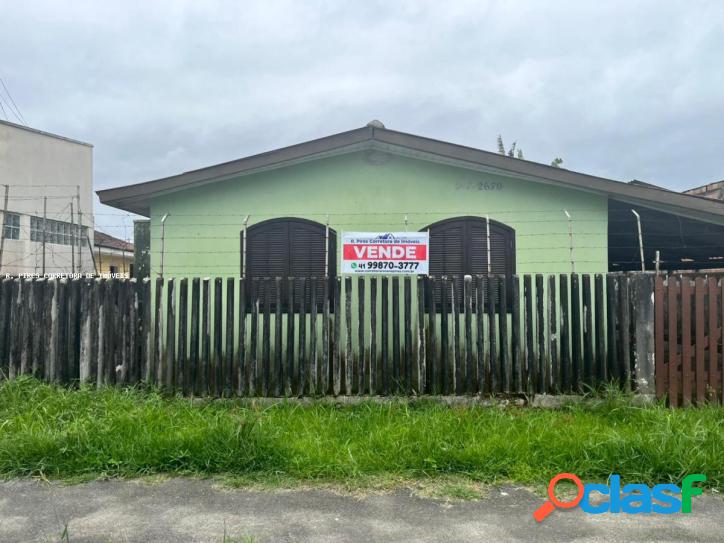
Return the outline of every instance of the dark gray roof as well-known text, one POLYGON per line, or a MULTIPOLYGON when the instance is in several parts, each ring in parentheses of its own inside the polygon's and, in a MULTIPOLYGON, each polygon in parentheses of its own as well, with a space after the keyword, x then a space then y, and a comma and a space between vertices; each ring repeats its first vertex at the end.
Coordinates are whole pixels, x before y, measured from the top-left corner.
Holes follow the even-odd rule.
POLYGON ((700 198, 641 184, 631 184, 589 175, 460 145, 378 127, 371 123, 368 126, 224 163, 164 178, 121 187, 97 191, 101 203, 148 217, 152 197, 234 177, 351 151, 375 148, 406 153, 423 158, 432 157, 464 167, 474 167, 531 180, 607 195, 616 199, 644 205, 648 203, 669 208, 674 212, 695 213, 704 220, 710 219, 719 222, 724 220, 724 203, 714 200, 700 198))
POLYGON ((97 230, 94 230, 94 246, 115 249, 121 251, 133 252, 135 248, 133 244, 97 230))

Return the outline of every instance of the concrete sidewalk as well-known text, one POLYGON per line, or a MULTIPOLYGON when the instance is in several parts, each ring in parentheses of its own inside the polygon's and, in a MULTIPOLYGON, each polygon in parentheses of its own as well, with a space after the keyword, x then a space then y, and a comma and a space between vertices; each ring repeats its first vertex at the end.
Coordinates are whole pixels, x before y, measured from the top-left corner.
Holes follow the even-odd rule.
POLYGON ((361 496, 337 493, 329 490, 284 490, 274 491, 236 490, 220 487, 211 482, 189 479, 173 479, 164 482, 122 481, 97 482, 75 485, 48 484, 31 481, 0 482, 0 542, 58 541, 67 524, 70 542, 221 542, 225 532, 234 538, 252 537, 254 542, 305 541, 335 542, 358 541, 413 541, 417 542, 458 541, 599 541, 609 543, 624 541, 724 541, 724 501, 719 495, 695 497, 692 515, 586 515, 578 509, 571 512, 556 511, 540 526, 532 519, 532 512, 541 502, 541 498, 524 489, 492 488, 483 500, 450 502, 416 497, 407 490, 361 496))

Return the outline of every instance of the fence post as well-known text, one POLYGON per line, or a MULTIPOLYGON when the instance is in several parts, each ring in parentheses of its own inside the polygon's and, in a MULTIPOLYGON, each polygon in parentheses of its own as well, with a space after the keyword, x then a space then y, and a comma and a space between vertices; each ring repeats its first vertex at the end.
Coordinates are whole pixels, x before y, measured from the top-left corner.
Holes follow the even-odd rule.
POLYGON ((81 325, 80 352, 79 377, 81 382, 87 382, 91 376, 92 331, 91 308, 91 289, 93 282, 86 279, 83 284, 83 288, 81 292, 81 305, 80 309, 81 325))
POLYGON ((633 306, 635 357, 634 355, 634 380, 638 394, 651 395, 655 394, 654 381, 655 353, 654 320, 654 274, 635 273, 630 276, 630 292, 632 296, 633 306))

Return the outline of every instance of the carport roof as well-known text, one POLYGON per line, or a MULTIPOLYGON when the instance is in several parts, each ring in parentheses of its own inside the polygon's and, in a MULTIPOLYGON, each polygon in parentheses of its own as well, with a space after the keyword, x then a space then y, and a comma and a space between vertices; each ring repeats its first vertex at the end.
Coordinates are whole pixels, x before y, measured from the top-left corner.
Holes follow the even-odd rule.
POLYGON ((701 220, 724 223, 724 202, 679 193, 644 184, 615 181, 469 147, 388 129, 376 120, 363 127, 232 161, 182 173, 177 175, 126 186, 97 191, 101 203, 145 216, 150 216, 150 201, 154 197, 236 177, 354 151, 376 149, 488 172, 606 195, 617 200, 634 204, 648 205, 674 213, 685 213, 701 220))

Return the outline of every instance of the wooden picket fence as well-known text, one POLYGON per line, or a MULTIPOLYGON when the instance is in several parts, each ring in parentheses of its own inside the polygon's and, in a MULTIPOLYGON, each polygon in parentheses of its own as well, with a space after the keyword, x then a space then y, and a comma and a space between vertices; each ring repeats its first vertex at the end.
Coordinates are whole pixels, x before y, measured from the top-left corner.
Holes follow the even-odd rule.
POLYGON ((724 397, 724 335, 722 331, 724 324, 724 279, 701 276, 671 276, 656 278, 655 289, 656 385, 657 397, 667 396, 670 405, 674 406, 715 401, 721 402, 724 397))
POLYGON ((13 378, 24 373, 59 383, 89 382, 99 385, 149 383, 186 395, 243 396, 286 396, 422 394, 489 394, 576 393, 613 381, 625 388, 647 387, 646 365, 653 350, 653 276, 642 274, 448 277, 342 277, 295 279, 184 278, 147 280, 65 279, 4 279, 0 286, 0 375, 13 378))

